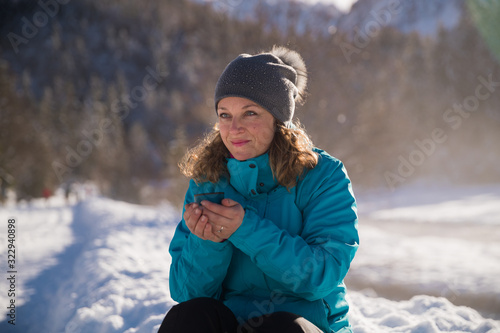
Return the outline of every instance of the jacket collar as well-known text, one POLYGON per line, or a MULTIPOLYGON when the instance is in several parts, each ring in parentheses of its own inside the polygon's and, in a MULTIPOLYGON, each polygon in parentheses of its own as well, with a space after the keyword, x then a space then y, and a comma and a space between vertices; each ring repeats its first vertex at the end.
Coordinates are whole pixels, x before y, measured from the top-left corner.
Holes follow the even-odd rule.
POLYGON ((233 158, 227 158, 227 166, 230 176, 230 184, 243 196, 248 199, 256 197, 263 193, 267 193, 276 187, 278 184, 277 180, 273 177, 272 171, 269 162, 269 157, 268 153, 266 153, 257 157, 243 161, 240 161, 233 158))

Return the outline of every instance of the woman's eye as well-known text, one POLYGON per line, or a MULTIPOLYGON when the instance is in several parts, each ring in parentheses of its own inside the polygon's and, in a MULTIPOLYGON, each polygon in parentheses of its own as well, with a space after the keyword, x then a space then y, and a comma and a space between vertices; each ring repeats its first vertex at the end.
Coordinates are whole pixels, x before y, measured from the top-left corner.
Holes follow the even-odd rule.
POLYGON ((252 116, 257 115, 257 113, 253 111, 247 111, 245 114, 248 116, 252 116))
POLYGON ((225 113, 219 113, 219 117, 222 118, 229 118, 229 114, 225 113))

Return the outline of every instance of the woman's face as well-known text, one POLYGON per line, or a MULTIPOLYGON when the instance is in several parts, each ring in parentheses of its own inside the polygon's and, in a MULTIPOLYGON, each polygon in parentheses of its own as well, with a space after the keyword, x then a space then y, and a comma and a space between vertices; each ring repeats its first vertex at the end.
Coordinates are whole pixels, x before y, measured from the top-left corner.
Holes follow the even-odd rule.
POLYGON ((227 97, 219 101, 217 111, 219 119, 219 129, 223 142, 234 158, 241 161, 256 157, 267 152, 274 137, 275 131, 275 119, 269 112, 257 104, 247 99, 239 97, 227 97))

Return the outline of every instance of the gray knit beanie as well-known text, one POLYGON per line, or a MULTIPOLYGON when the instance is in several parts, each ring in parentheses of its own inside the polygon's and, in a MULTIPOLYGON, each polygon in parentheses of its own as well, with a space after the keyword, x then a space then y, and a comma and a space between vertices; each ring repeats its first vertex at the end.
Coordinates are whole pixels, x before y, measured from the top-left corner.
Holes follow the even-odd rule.
POLYGON ((249 99, 263 107, 286 126, 290 126, 295 110, 295 104, 303 102, 307 83, 307 75, 305 63, 300 55, 296 52, 283 47, 274 47, 270 52, 255 55, 241 54, 227 66, 218 80, 215 91, 215 106, 217 112, 217 106, 220 100, 226 97, 241 97, 249 99))

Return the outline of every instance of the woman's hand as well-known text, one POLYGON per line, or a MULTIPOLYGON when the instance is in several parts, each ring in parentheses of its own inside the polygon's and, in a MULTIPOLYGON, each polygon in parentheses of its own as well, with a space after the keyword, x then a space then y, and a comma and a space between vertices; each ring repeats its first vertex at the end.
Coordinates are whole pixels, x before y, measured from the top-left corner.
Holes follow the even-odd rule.
POLYGON ((244 218, 245 212, 242 206, 238 202, 227 198, 222 200, 221 205, 204 200, 201 203, 203 207, 203 216, 207 217, 209 222, 212 226, 212 233, 221 241, 229 238, 240 226, 244 218))
POLYGON ((212 240, 218 242, 217 237, 213 234, 212 230, 212 226, 208 222, 208 218, 202 215, 203 207, 196 203, 190 203, 185 206, 184 218, 186 225, 191 232, 192 233, 202 239, 207 240, 212 240))
POLYGON ((238 229, 242 222, 245 212, 243 208, 238 202, 227 198, 222 200, 222 205, 214 203, 205 200, 201 202, 201 206, 195 203, 186 205, 186 209, 184 215, 184 219, 189 230, 194 234, 204 240, 211 240, 215 242, 221 242, 228 238, 238 229))

